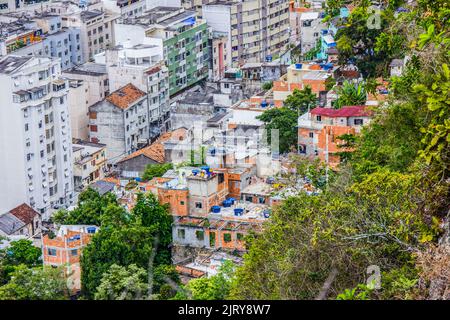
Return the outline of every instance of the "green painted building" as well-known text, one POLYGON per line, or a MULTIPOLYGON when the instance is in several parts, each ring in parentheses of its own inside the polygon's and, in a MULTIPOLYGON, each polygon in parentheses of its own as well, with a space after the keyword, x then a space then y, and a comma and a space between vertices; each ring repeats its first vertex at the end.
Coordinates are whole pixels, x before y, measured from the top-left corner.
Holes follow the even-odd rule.
POLYGON ((145 33, 145 37, 161 39, 162 41, 165 62, 169 70, 169 95, 173 96, 185 89, 200 82, 208 77, 210 55, 208 46, 209 44, 209 29, 205 21, 196 18, 196 11, 187 11, 182 8, 157 7, 146 13, 152 17, 154 23, 148 27, 145 33))

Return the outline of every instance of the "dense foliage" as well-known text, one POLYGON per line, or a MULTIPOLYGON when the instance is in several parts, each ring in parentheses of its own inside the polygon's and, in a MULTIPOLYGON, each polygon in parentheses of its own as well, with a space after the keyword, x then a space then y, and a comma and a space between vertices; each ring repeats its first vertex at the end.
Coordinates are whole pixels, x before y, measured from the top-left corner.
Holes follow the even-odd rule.
POLYGON ((173 168, 173 165, 170 163, 166 163, 162 164, 148 164, 142 176, 143 181, 148 181, 153 179, 155 177, 160 177, 164 175, 167 171, 173 168))
POLYGON ((68 290, 63 268, 39 267, 30 268, 23 264, 18 266, 17 266, 11 274, 11 280, 6 284, 0 287, 0 300, 62 300, 68 298, 68 290))
POLYGON ((296 130, 298 116, 304 114, 310 108, 315 108, 318 99, 309 86, 301 90, 295 89, 292 94, 287 97, 283 107, 268 109, 259 116, 257 118, 265 123, 265 128, 267 131, 267 142, 272 144, 272 135, 276 136, 275 130, 278 130, 279 152, 284 153, 291 151, 296 146, 297 140, 297 128, 296 130))
MULTIPOLYGON (((263 233, 249 239, 249 250, 243 267, 237 269, 235 281, 229 297, 248 299, 311 299, 315 298, 360 299, 440 299, 448 297, 448 245, 437 242, 444 234, 444 222, 448 218, 450 205, 449 147, 450 139, 450 75, 449 71, 450 41, 450 12, 447 1, 418 0, 415 6, 407 6, 404 1, 384 1, 379 17, 379 28, 369 29, 367 21, 373 18, 369 1, 352 1, 357 5, 338 32, 337 39, 341 64, 355 62, 365 77, 387 76, 391 59, 408 57, 408 62, 401 76, 391 78, 389 100, 375 110, 375 118, 359 137, 346 137, 346 142, 356 149, 346 153, 346 160, 334 177, 317 196, 302 194, 288 199, 275 209, 263 233), (381 288, 372 287, 369 283, 368 266, 377 266, 381 272, 381 288)), ((327 13, 337 15, 345 1, 329 0, 327 13)))

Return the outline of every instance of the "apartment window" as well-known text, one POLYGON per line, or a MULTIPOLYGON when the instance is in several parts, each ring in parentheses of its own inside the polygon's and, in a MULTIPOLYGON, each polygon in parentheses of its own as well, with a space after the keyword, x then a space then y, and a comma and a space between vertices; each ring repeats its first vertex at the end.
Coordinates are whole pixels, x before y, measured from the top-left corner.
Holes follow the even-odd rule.
POLYGON ((60 104, 63 104, 64 102, 64 97, 60 97, 60 104))
POLYGON ((78 249, 72 249, 71 252, 71 256, 78 256, 78 249))
POLYGON ((309 135, 310 138, 314 138, 314 133, 312 132, 310 132, 309 135))
POLYGON ((195 207, 199 209, 203 208, 202 207, 202 203, 200 202, 195 202, 195 207))
POLYGON ((48 248, 47 250, 47 254, 50 256, 56 256, 57 254, 57 250, 53 248, 48 248))
POLYGON ((198 230, 196 232, 196 236, 197 240, 203 241, 204 239, 204 231, 198 230))
POLYGON ((244 237, 245 236, 241 233, 237 233, 237 239, 238 241, 242 241, 244 237))
POLYGON ((251 196, 246 196, 245 199, 245 201, 249 202, 253 202, 253 197, 251 196))
POLYGON ((29 130, 29 126, 27 122, 25 125, 25 131, 28 131, 29 130))
POLYGON ((363 125, 363 119, 354 119, 354 125, 363 125))
POLYGON ((319 115, 317 116, 316 117, 316 121, 321 122, 321 116, 319 115))
POLYGON ((41 150, 40 153, 40 157, 43 158, 44 158, 44 150, 41 150))
POLYGON ((178 229, 178 237, 181 239, 185 239, 185 229, 178 229))
POLYGON ((185 204, 185 202, 184 201, 180 201, 180 205, 184 206, 185 204))
POLYGON ((231 242, 231 234, 229 233, 225 233, 223 236, 223 238, 224 242, 228 243, 231 242))
POLYGON ((31 153, 28 153, 27 156, 27 161, 30 161, 31 159, 31 153))
POLYGON ((259 197, 258 200, 259 204, 264 204, 265 202, 265 198, 263 197, 259 197))

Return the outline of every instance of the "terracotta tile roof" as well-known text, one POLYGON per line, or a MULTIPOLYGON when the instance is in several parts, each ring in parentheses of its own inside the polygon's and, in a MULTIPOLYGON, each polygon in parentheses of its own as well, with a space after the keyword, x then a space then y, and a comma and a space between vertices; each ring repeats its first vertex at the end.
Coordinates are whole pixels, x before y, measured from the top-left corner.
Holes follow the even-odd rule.
POLYGON ((137 88, 137 87, 130 83, 115 91, 109 95, 106 99, 108 101, 114 105, 122 109, 126 109, 132 104, 138 100, 146 95, 146 93, 137 88))
POLYGON ((155 67, 154 67, 146 71, 146 73, 150 75, 158 72, 161 70, 161 67, 157 66, 155 67))
POLYGON ((324 108, 318 107, 312 110, 311 113, 313 115, 319 115, 329 117, 351 117, 370 116, 373 114, 369 109, 368 111, 366 106, 347 106, 340 109, 324 108))
POLYGON ((33 209, 28 205, 24 203, 17 207, 11 210, 10 211, 9 213, 13 215, 17 218, 22 221, 26 224, 32 223, 34 218, 39 214, 33 209))
POLYGON ((141 155, 143 155, 148 158, 156 162, 161 163, 165 163, 165 151, 163 143, 170 140, 176 142, 184 139, 187 130, 184 128, 180 128, 171 132, 167 132, 161 135, 154 143, 131 154, 125 157, 119 161, 119 163, 132 159, 141 155))

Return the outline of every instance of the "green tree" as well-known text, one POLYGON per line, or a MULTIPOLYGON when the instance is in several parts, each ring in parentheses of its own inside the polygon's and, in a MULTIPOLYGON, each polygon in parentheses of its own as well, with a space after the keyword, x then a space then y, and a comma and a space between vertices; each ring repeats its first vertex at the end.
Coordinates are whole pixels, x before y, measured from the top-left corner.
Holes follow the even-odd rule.
POLYGON ((139 218, 143 226, 151 228, 154 236, 156 236, 158 240, 158 245, 157 252, 155 259, 156 264, 171 264, 170 257, 171 255, 169 246, 172 244, 172 227, 173 219, 168 210, 168 205, 161 205, 154 195, 151 193, 147 194, 139 194, 132 212, 135 217, 139 218))
POLYGON ((149 227, 144 227, 139 225, 131 224, 131 225, 118 228, 111 226, 102 227, 93 237, 89 245, 84 248, 81 258, 81 266, 82 270, 81 274, 82 290, 84 294, 87 298, 92 298, 94 295, 103 275, 109 268, 112 264, 116 264, 126 266, 133 264, 146 269, 151 260, 153 239, 152 232, 149 227))
POLYGON ((9 247, 2 250, 0 250, 0 285, 5 284, 10 280, 10 275, 15 270, 18 265, 25 265, 28 267, 33 267, 37 266, 41 264, 41 249, 33 246, 32 241, 21 239, 20 240, 11 242, 9 247))
POLYGON ((263 114, 257 117, 260 120, 265 123, 265 128, 267 131, 267 139, 268 143, 271 143, 271 136, 272 130, 279 130, 279 151, 282 153, 289 152, 293 146, 296 146, 297 142, 297 128, 296 130, 297 123, 298 113, 295 111, 286 107, 280 108, 274 108, 264 111, 263 114))
MULTIPOLYGON (((329 298, 335 298, 337 294, 364 281, 366 269, 369 265, 376 264, 383 270, 387 270, 408 264, 413 260, 412 252, 421 245, 422 241, 431 241, 436 235, 426 224, 422 216, 417 214, 423 194, 417 184, 418 176, 401 174, 383 170, 369 176, 363 182, 340 185, 331 192, 326 191, 316 196, 310 196, 303 194, 287 199, 279 206, 274 208, 270 221, 265 226, 263 233, 248 240, 249 252, 245 255, 244 265, 236 271, 237 282, 232 289, 231 298, 246 299, 313 299, 317 297, 332 270, 337 270, 337 275, 329 289, 329 298)), ((383 287, 383 292, 388 292, 391 288, 383 287)))
POLYGON ((294 89, 291 95, 289 95, 283 103, 285 107, 290 109, 296 112, 301 115, 308 111, 308 107, 312 109, 316 106, 318 100, 316 96, 312 91, 311 86, 306 86, 303 90, 294 89))
POLYGON ((173 164, 169 163, 164 163, 166 164, 148 164, 142 176, 142 179, 146 181, 152 180, 155 177, 160 177, 164 175, 168 170, 173 169, 173 164))
POLYGON ((271 81, 269 82, 267 82, 262 85, 262 89, 266 91, 270 90, 270 88, 271 90, 273 86, 273 82, 271 81))
POLYGON ((117 200, 114 194, 108 193, 102 196, 91 187, 79 194, 77 207, 73 211, 60 210, 55 213, 52 218, 53 222, 60 224, 67 224, 72 225, 77 224, 100 225, 101 221, 101 217, 109 204, 118 205, 117 200))
POLYGON ((42 267, 30 268, 24 265, 19 265, 11 275, 11 280, 5 285, 0 288, 0 300, 63 300, 68 298, 68 290, 63 268, 42 267))
POLYGON ((186 289, 191 293, 191 299, 196 300, 223 300, 227 298, 230 293, 230 291, 234 277, 234 265, 231 261, 227 260, 222 265, 219 269, 218 274, 210 277, 204 277, 192 280, 187 284, 186 289))
POLYGON ((7 264, 16 265, 23 264, 29 267, 33 267, 39 265, 41 262, 41 249, 33 245, 32 241, 23 239, 11 242, 9 247, 3 250, 5 254, 4 259, 1 261, 7 264))
POLYGON ((113 263, 103 275, 101 279, 100 284, 94 296, 94 300, 137 300, 146 299, 148 292, 147 273, 145 269, 132 264, 127 267, 123 267, 113 263))
POLYGON ((334 105, 335 109, 339 109, 345 106, 364 105, 367 99, 367 94, 363 83, 359 83, 355 84, 345 81, 341 87, 336 87, 336 92, 338 96, 337 100, 335 100, 334 105))

